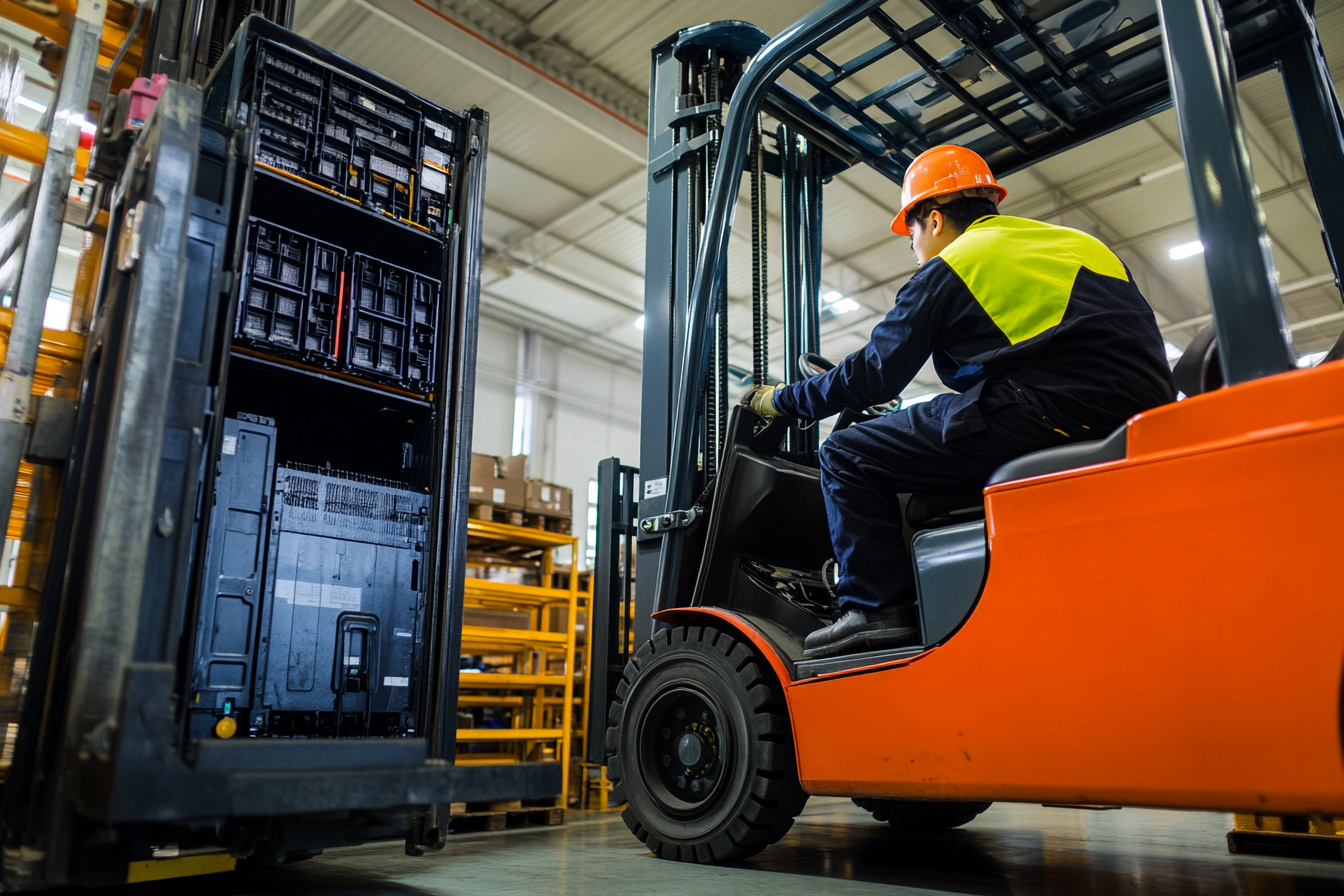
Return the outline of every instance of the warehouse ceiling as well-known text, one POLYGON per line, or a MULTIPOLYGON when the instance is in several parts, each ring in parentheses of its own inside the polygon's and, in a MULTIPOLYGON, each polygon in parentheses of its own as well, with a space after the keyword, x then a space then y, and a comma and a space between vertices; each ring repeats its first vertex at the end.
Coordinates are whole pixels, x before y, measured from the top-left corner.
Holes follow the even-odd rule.
MULTIPOLYGON (((294 25, 300 33, 448 107, 482 106, 491 116, 482 303, 485 315, 532 328, 560 342, 638 370, 642 336, 647 91, 650 47, 680 28, 712 20, 742 19, 774 34, 816 6, 809 0, 299 0, 294 25)), ((1197 240, 1174 115, 1168 111, 1008 176, 1004 211, 1077 227, 1101 237, 1128 263, 1157 314, 1174 355, 1210 317, 1202 255, 1173 258, 1170 250, 1197 240)), ((1242 82, 1240 97, 1245 129, 1296 351, 1304 356, 1327 349, 1344 326, 1341 299, 1323 249, 1317 215, 1279 76, 1271 70, 1242 82)), ((845 314, 825 313, 821 349, 836 359, 860 348, 916 266, 907 242, 887 230, 900 201, 896 186, 862 165, 835 178, 824 190, 823 291, 852 299, 845 314)), ((732 362, 750 369, 750 216, 744 194, 728 260, 732 362)), ((1344 3, 1318 3, 1318 23, 1328 58, 1344 73, 1344 3)), ((928 15, 918 0, 893 0, 884 7, 896 20, 909 24, 928 15)), ((769 265, 773 314, 778 320, 780 263, 778 234, 772 234, 769 265)), ((907 399, 943 390, 928 366, 904 392, 907 399)), ((777 321, 771 373, 783 374, 777 321)), ((778 193, 770 200, 777 227, 778 193)))

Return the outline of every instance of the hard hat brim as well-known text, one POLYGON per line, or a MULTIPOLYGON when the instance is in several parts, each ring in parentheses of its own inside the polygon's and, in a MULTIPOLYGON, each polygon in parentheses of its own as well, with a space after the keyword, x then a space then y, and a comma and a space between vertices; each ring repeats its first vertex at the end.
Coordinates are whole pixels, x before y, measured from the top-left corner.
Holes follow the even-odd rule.
MULTIPOLYGON (((960 192, 974 187, 959 187, 957 189, 944 191, 930 190, 911 199, 897 214, 890 227, 892 233, 901 236, 910 236, 911 232, 905 222, 907 213, 917 205, 926 200, 939 195, 946 195, 953 192, 960 192)), ((974 185, 996 190, 998 194, 996 204, 1000 203, 1007 197, 1008 190, 999 183, 974 185)))

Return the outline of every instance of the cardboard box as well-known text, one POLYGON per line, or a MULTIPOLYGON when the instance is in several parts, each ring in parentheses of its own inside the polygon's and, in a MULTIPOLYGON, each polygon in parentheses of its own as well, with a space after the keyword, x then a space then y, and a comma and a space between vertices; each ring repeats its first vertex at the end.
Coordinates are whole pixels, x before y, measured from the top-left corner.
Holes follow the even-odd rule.
POLYGON ((469 502, 492 505, 514 510, 523 510, 526 498, 525 468, 527 456, 521 455, 505 458, 473 453, 472 458, 469 491, 469 502))
POLYGON ((572 517, 572 490, 566 487, 532 479, 526 481, 526 511, 555 517, 568 518, 572 517))

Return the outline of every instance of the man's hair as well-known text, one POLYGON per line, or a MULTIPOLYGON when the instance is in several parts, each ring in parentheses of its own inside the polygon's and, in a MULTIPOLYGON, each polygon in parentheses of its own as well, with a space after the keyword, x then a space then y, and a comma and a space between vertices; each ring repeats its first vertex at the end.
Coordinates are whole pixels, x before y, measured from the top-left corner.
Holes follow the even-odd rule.
POLYGON ((913 207, 906 213, 905 222, 907 227, 912 227, 917 221, 922 225, 934 209, 942 212, 948 224, 956 230, 963 231, 981 217, 998 214, 997 205, 993 200, 979 197, 963 197, 944 204, 939 204, 935 198, 927 199, 913 207))

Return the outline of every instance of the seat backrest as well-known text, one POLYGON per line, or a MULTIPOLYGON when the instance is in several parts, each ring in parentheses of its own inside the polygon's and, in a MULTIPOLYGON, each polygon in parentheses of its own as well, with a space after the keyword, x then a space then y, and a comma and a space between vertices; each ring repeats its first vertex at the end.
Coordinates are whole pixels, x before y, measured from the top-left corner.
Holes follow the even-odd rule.
POLYGON ((1024 455, 1001 466, 992 475, 986 485, 991 485, 1124 459, 1127 451, 1127 425, 1122 425, 1105 439, 1082 442, 1044 449, 1024 455))
POLYGON ((1202 394, 1222 387, 1223 379, 1214 326, 1210 323, 1201 328, 1192 338, 1172 371, 1176 388, 1187 397, 1202 394))
POLYGON ((1341 331, 1340 335, 1319 363, 1325 363, 1344 359, 1344 331, 1341 331))

